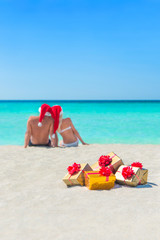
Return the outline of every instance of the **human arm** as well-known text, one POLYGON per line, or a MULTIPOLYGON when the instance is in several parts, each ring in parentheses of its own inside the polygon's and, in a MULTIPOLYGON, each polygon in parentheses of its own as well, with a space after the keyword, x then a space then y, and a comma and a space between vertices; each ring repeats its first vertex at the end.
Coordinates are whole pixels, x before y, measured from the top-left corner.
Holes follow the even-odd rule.
POLYGON ((52 147, 57 147, 58 145, 58 140, 57 133, 53 134, 54 129, 53 126, 55 125, 51 124, 50 128, 50 132, 51 144, 52 147))
POLYGON ((68 119, 70 120, 70 125, 75 135, 76 136, 77 136, 80 141, 81 141, 83 145, 88 145, 88 144, 84 142, 79 133, 74 126, 71 120, 72 119, 68 119))
POLYGON ((28 148, 26 147, 28 146, 31 135, 31 131, 30 118, 27 122, 27 129, 25 135, 24 148, 28 148))
POLYGON ((55 136, 55 147, 58 147, 58 136, 56 131, 55 136))

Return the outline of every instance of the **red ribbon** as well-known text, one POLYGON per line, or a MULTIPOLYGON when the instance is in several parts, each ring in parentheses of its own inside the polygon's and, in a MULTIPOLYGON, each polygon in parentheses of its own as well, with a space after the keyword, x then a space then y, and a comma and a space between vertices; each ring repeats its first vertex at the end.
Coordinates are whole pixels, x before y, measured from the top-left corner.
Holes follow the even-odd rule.
POLYGON ((86 177, 87 179, 87 175, 99 174, 99 176, 106 176, 106 181, 109 181, 109 177, 112 173, 112 171, 107 167, 102 167, 99 171, 98 173, 93 172, 89 173, 86 173, 86 177))
POLYGON ((142 184, 141 183, 141 181, 139 177, 134 173, 135 177, 136 176, 139 181, 138 185, 142 184))
POLYGON ((106 176, 106 181, 109 181, 109 176, 110 176, 112 172, 110 168, 106 167, 102 167, 99 171, 100 175, 102 176, 106 176))
POLYGON ((134 173, 133 169, 131 168, 133 167, 126 166, 128 167, 123 167, 122 172, 122 176, 126 179, 127 179, 131 178, 134 173))
MULTIPOLYGON (((104 166, 108 166, 114 174, 115 172, 115 170, 112 164, 108 164, 104 166)), ((108 155, 111 160, 112 162, 112 157, 113 159, 116 155, 115 153, 114 155, 110 157, 108 154, 107 157, 108 155)), ((99 166, 102 167, 100 165, 97 167, 92 170, 97 170, 95 169, 99 168, 99 166)), ((102 154, 101 158, 103 156, 102 154)), ((99 164, 99 161, 98 162, 99 164)))
POLYGON ((141 169, 142 169, 143 166, 142 163, 138 162, 134 162, 130 165, 133 167, 137 167, 141 169))
POLYGON ((72 174, 79 172, 80 170, 81 165, 76 163, 72 164, 74 165, 68 167, 67 169, 70 175, 74 175, 72 174))
POLYGON ((81 167, 81 165, 76 163, 74 163, 74 164, 68 167, 67 169, 70 175, 69 179, 68 177, 69 182, 73 185, 73 184, 70 179, 72 175, 79 172, 81 167))
POLYGON ((99 159, 98 161, 99 165, 99 166, 104 167, 110 164, 112 160, 110 156, 108 155, 104 156, 106 155, 102 155, 99 159))
MULTIPOLYGON (((135 175, 139 181, 138 185, 142 184, 141 183, 141 180, 140 179, 134 172, 132 168, 133 167, 125 167, 122 169, 122 173, 121 171, 116 171, 122 174, 120 175, 122 175, 124 179, 124 183, 126 184, 126 178, 127 180, 132 178, 133 175, 135 175), (127 176, 123 174, 123 169, 125 168, 131 168, 131 171, 132 169, 130 176, 128 173, 128 176, 127 176), (132 173, 132 171, 133 171, 133 172, 132 173)), ((129 171, 130 171, 130 170, 129 169, 129 171)))

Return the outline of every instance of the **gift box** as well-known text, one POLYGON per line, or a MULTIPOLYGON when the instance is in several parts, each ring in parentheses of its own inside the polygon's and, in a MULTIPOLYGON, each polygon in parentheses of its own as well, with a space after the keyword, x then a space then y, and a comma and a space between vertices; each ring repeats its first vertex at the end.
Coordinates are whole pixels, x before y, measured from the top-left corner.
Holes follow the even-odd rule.
MULTIPOLYGON (((115 174, 115 173, 121 165, 125 165, 124 164, 121 158, 117 156, 114 152, 109 153, 107 156, 102 156, 100 157, 105 157, 109 156, 111 160, 109 164, 107 165, 106 166, 110 168, 113 173, 115 174)), ((96 163, 91 166, 94 172, 95 171, 99 171, 101 167, 99 164, 99 161, 96 162, 96 163)))
POLYGON ((72 175, 69 173, 66 174, 63 179, 64 182, 67 186, 80 185, 82 186, 85 185, 84 175, 84 171, 92 171, 92 169, 89 164, 88 164, 82 163, 84 164, 77 164, 80 165, 79 171, 75 173, 72 174, 72 175))
POLYGON ((138 185, 139 184, 145 184, 147 183, 148 171, 147 169, 142 169, 138 167, 135 167, 123 165, 122 166, 121 165, 115 175, 116 177, 116 182, 120 184, 132 186, 134 187, 138 185))
POLYGON ((99 171, 85 171, 85 183, 86 187, 90 190, 109 190, 114 187, 114 185, 116 178, 114 174, 113 173, 109 176, 108 177, 100 175, 99 171))

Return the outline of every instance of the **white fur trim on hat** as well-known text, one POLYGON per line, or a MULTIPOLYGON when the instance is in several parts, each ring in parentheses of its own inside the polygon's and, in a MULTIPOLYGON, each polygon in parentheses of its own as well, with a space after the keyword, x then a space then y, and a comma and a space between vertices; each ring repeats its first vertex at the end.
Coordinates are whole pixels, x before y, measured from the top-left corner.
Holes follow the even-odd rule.
POLYGON ((47 113, 46 111, 45 116, 51 116, 51 115, 48 111, 47 113))
POLYGON ((52 134, 52 138, 55 138, 55 134, 52 134))
MULTIPOLYGON (((48 111, 47 113, 46 111, 45 116, 51 116, 51 115, 48 111)), ((38 111, 41 112, 41 107, 39 107, 38 111)))
POLYGON ((42 123, 40 121, 38 124, 38 127, 42 127, 42 123))

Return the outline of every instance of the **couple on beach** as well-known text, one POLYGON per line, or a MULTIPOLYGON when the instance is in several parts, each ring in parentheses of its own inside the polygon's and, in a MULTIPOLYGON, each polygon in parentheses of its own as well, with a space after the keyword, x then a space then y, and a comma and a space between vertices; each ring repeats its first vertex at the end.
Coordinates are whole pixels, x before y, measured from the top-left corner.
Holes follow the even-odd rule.
POLYGON ((50 107, 50 106, 46 104, 41 104, 43 105, 39 108, 40 116, 30 116, 27 122, 27 130, 25 134, 25 140, 24 147, 27 148, 27 146, 38 146, 59 147, 57 146, 64 147, 74 147, 78 146, 79 142, 79 140, 81 141, 83 145, 88 145, 82 139, 80 135, 76 129, 75 128, 70 118, 67 118, 63 119, 63 114, 62 107, 57 105, 50 107), (58 137, 57 132, 61 135, 63 139, 58 146, 58 137))

